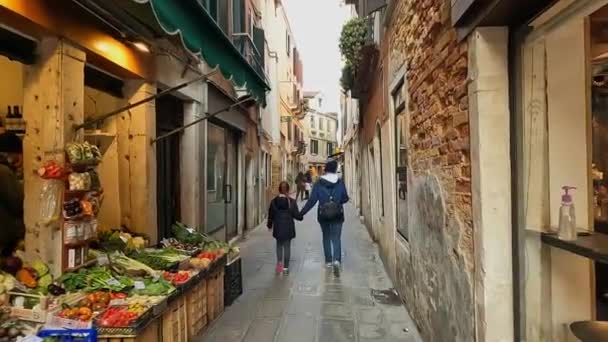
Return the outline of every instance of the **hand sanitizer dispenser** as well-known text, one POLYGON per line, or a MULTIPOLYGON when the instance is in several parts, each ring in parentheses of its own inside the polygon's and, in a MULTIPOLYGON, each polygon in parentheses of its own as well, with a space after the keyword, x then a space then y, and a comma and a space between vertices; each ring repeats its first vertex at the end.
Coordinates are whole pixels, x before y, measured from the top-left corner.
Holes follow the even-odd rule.
POLYGON ((577 239, 577 231, 575 215, 575 209, 572 197, 572 195, 568 192, 577 188, 570 186, 563 186, 564 193, 561 198, 561 205, 559 211, 559 218, 558 237, 562 240, 573 241, 577 239))

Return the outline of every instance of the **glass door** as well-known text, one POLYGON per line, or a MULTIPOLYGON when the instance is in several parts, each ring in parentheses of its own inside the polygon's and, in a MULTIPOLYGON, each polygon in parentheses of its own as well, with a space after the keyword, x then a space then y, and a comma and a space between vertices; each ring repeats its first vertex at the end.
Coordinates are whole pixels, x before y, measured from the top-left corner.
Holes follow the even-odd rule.
POLYGON ((225 187, 226 161, 226 131, 222 128, 210 123, 208 124, 207 155, 207 203, 206 228, 206 233, 212 233, 218 231, 226 226, 226 208, 224 191, 225 187))
POLYGON ((227 136, 226 147, 226 160, 227 160, 225 189, 226 221, 227 225, 226 230, 226 239, 228 241, 238 235, 238 219, 237 221, 238 213, 237 192, 238 184, 238 153, 237 149, 238 143, 238 137, 234 134, 230 134, 227 136))

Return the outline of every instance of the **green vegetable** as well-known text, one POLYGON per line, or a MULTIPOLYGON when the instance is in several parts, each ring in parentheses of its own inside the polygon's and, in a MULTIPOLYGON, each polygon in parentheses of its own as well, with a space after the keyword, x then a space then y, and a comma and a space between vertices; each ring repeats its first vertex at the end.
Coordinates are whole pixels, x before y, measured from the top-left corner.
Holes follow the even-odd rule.
MULTIPOLYGON (((116 273, 121 275, 136 276, 143 276, 145 275, 154 276, 158 273, 154 269, 143 263, 133 259, 126 256, 122 253, 118 252, 113 252, 115 253, 109 254, 109 259, 112 270, 116 273)), ((90 250, 89 255, 95 258, 100 257, 103 253, 94 250, 90 250)))
POLYGON ((87 292, 92 292, 102 290, 107 290, 117 292, 121 292, 133 286, 133 282, 130 278, 122 276, 113 276, 108 269, 100 267, 92 267, 94 268, 80 270, 78 273, 67 273, 58 279, 69 292, 72 292, 80 290, 87 292))
POLYGON ((37 260, 33 262, 31 266, 36 272, 39 278, 44 276, 48 274, 49 273, 49 269, 47 265, 43 262, 41 260, 37 260))
POLYGON ((177 240, 183 243, 194 245, 200 245, 212 241, 212 239, 206 235, 196 231, 190 229, 183 224, 177 221, 172 227, 172 231, 174 235, 177 240))
POLYGON ((162 277, 157 279, 147 278, 143 279, 144 287, 143 289, 134 289, 131 291, 131 295, 161 296, 170 294, 175 291, 175 287, 174 287, 162 277))
POLYGON ((170 248, 155 250, 150 250, 133 253, 131 256, 136 260, 141 262, 149 266, 154 269, 161 270, 167 270, 172 268, 181 262, 185 260, 189 259, 189 256, 170 248))
POLYGON ((46 291, 47 287, 52 284, 53 280, 53 277, 49 274, 47 274, 38 279, 38 286, 46 291))

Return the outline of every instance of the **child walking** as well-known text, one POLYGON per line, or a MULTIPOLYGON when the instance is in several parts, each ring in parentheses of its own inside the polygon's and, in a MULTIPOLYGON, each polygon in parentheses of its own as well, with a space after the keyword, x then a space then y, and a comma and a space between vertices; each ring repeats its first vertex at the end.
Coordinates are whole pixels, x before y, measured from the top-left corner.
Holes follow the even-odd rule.
POLYGON ((294 219, 302 222, 303 218, 299 211, 296 201, 289 197, 290 185, 284 181, 279 184, 279 195, 272 200, 269 209, 267 224, 268 229, 273 230, 273 236, 276 240, 277 264, 277 273, 287 275, 289 272, 289 265, 291 253, 291 240, 296 237, 295 226, 294 219))

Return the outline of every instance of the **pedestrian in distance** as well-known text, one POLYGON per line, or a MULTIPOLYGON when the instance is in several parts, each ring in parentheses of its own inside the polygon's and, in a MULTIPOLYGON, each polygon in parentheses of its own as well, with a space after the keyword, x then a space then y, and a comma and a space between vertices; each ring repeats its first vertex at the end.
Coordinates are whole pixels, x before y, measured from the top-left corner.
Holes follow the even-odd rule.
POLYGON ((289 196, 290 187, 288 182, 282 181, 279 185, 279 195, 272 200, 270 204, 267 222, 268 229, 273 231, 273 236, 276 241, 276 245, 277 263, 276 270, 278 274, 288 275, 291 252, 291 241, 296 237, 295 224, 295 220, 302 221, 303 218, 299 211, 296 201, 289 196))
POLYGON ((306 198, 305 198, 307 201, 310 197, 310 192, 312 189, 312 174, 310 169, 306 172, 305 177, 305 188, 306 198))
POLYGON ((309 199, 301 211, 301 216, 305 215, 319 202, 317 217, 321 227, 325 260, 327 268, 333 268, 334 274, 339 277, 341 265, 341 238, 342 228, 344 221, 344 210, 343 205, 349 201, 349 197, 344 182, 340 179, 336 173, 338 166, 337 160, 329 160, 325 166, 325 173, 314 185, 309 199))
POLYGON ((299 199, 304 199, 305 193, 305 178, 304 173, 300 172, 299 172, 297 176, 295 181, 297 189, 296 198, 295 196, 296 201, 299 199))

